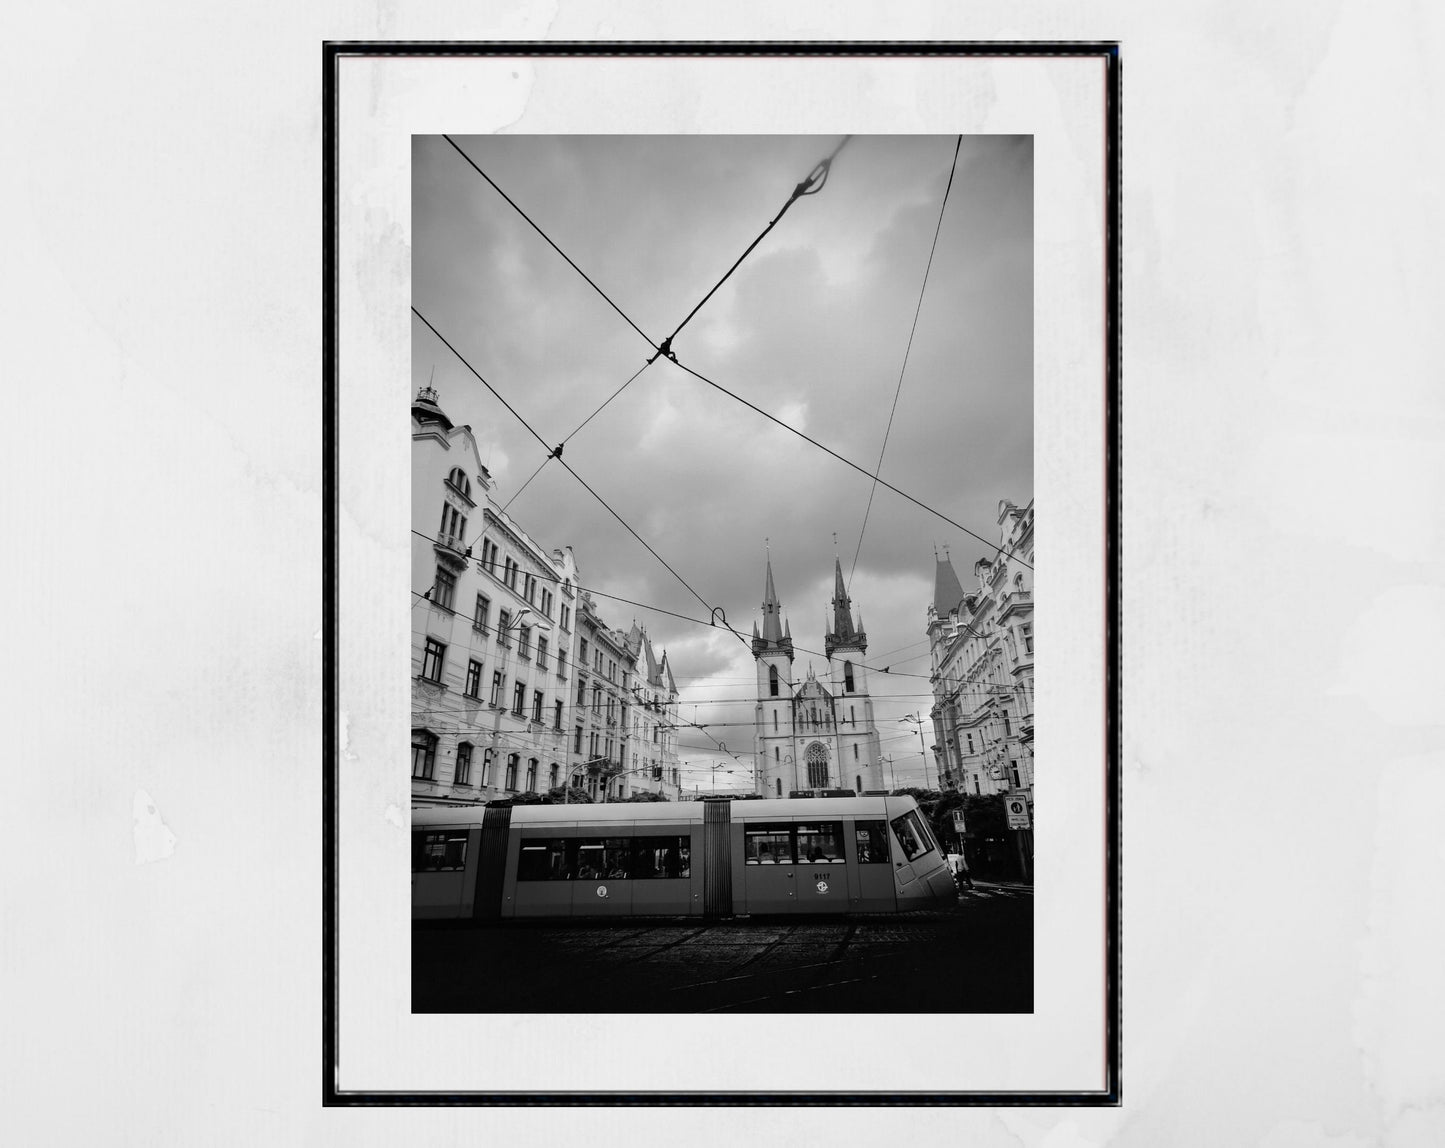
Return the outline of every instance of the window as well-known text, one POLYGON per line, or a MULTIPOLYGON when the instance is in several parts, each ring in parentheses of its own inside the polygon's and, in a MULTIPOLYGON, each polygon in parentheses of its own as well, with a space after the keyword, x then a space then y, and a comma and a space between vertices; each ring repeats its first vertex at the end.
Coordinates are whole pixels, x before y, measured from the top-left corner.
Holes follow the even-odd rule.
POLYGON ((855 793, 862 793, 861 775, 855 775, 855 793))
POLYGON ((523 595, 530 604, 535 604, 534 599, 536 587, 536 580, 535 576, 529 573, 523 578, 523 595))
POLYGON ((589 646, 588 640, 582 637, 579 641, 579 664, 585 665, 587 663, 589 646))
POLYGON ((845 692, 850 693, 855 692, 855 687, 854 668, 851 661, 845 661, 844 672, 844 676, 845 692))
POLYGON ((551 590, 543 589, 541 595, 541 612, 550 620, 552 615, 553 596, 551 590))
POLYGON ((563 604, 560 608, 559 623, 563 630, 570 631, 571 627, 571 608, 563 604))
POLYGON ((536 660, 539 667, 545 669, 547 665, 548 643, 546 638, 539 635, 537 641, 536 660))
POLYGON ((499 645, 510 646, 510 636, 509 631, 511 620, 511 612, 506 609, 500 609, 499 613, 496 640, 499 645))
POLYGON ((652 726, 652 740, 654 744, 659 744, 660 726, 652 726))
POLYGON ((465 536, 466 518, 454 507, 446 503, 443 508, 441 534, 448 543, 464 544, 465 536))
POLYGON ((679 879, 690 877, 690 840, 687 836, 649 835, 632 837, 609 837, 524 839, 519 853, 517 876, 518 881, 579 880, 611 879, 616 880, 679 879))
POLYGON ((1027 623, 1020 626, 1020 631, 1023 643, 1026 653, 1033 654, 1033 644, 1032 627, 1031 623, 1027 623))
POLYGON ((769 694, 774 697, 779 696, 779 675, 775 666, 769 666, 769 694))
POLYGON ((438 566, 435 575, 435 581, 432 596, 433 604, 448 611, 452 610, 456 581, 455 575, 438 566))
POLYGON ((849 707, 849 721, 850 725, 856 725, 856 720, 855 709, 851 704, 849 707))
POLYGON ((549 789, 557 789, 559 782, 559 767, 557 763, 553 762, 550 767, 549 772, 549 789))
POLYGON ((859 752, 858 745, 855 743, 852 748, 853 748, 853 755, 856 762, 859 758, 859 752))
POLYGON ((601 649, 594 651, 594 670, 598 675, 602 675, 603 663, 603 657, 601 649))
POLYGON ((786 826, 747 824, 745 828, 745 863, 751 865, 794 864, 791 828, 786 826))
POLYGON ((974 779, 974 787, 976 795, 981 794, 981 785, 979 777, 975 774, 974 779))
POLYGON ((473 622, 473 628, 486 635, 489 618, 490 604, 489 599, 483 595, 477 594, 473 622))
POLYGON ((600 686, 593 686, 592 709, 592 713, 594 717, 600 717, 601 705, 601 691, 600 686))
POLYGON ((470 483, 462 469, 458 467, 452 469, 447 480, 448 484, 454 487, 457 491, 465 496, 470 498, 470 483))
POLYGON ((843 828, 841 821, 820 823, 800 823, 795 828, 797 843, 797 856, 800 863, 804 861, 811 864, 844 863, 843 828))
POLYGON ((531 758, 529 762, 526 777, 526 790, 529 792, 535 792, 536 788, 537 772, 538 763, 536 758, 531 758))
POLYGON ((437 736, 424 729, 414 729, 412 735, 413 779, 432 780, 434 776, 435 756, 437 736))
POLYGON ((470 771, 473 748, 472 744, 464 741, 459 743, 457 748, 456 765, 454 777, 456 785, 470 786, 470 771))
POLYGON ((533 704, 532 719, 534 722, 541 723, 543 719, 543 715, 544 697, 542 691, 534 691, 533 698, 533 704))
POLYGON ((971 755, 975 752, 972 734, 968 732, 967 736, 968 751, 971 755))
POLYGON ((776 789, 776 796, 780 798, 782 793, 781 784, 781 778, 775 779, 776 789))
POLYGON ((522 716, 524 711, 526 688, 525 682, 521 680, 517 680, 514 685, 513 696, 513 703, 512 712, 517 716, 522 716))
POLYGON ((427 638, 422 673, 421 677, 440 684, 446 646, 434 638, 427 638))
POLYGON ((462 870, 465 866, 467 835, 466 830, 450 830, 442 832, 418 832, 412 834, 413 846, 412 866, 414 872, 433 872, 462 870))
POLYGON ((556 700, 554 703, 554 728, 557 730, 562 730, 563 704, 561 700, 556 700))
POLYGON ((490 748, 484 750, 482 770, 480 780, 480 785, 484 787, 489 786, 492 782, 493 777, 492 770, 494 758, 494 750, 490 748))
POLYGON ((780 762, 780 748, 776 746, 774 747, 775 757, 775 762, 780 762))
POLYGON ((916 810, 910 811, 892 820, 892 827, 907 861, 911 861, 929 851, 931 847, 927 831, 921 823, 916 810))
POLYGON ((469 660, 465 689, 464 692, 467 697, 478 698, 479 694, 482 663, 474 659, 469 660))
POLYGON ((827 751, 820 743, 815 742, 808 747, 805 756, 807 764, 809 787, 814 789, 827 787, 828 781, 827 751))
POLYGON ((566 659, 566 655, 565 651, 559 649, 557 656, 557 665, 556 670, 558 678, 565 678, 566 659))
POLYGON ((490 697, 490 704, 495 707, 500 707, 502 703, 504 684, 505 679, 501 671, 494 671, 490 697))
POLYGON ((1021 787, 1021 780, 1020 773, 1018 769, 1016 761, 1010 759, 1010 770, 1013 787, 1017 788, 1021 787))
POLYGON ((504 570, 503 581, 510 588, 516 590, 517 577, 520 571, 519 565, 512 557, 508 556, 504 559, 504 570))
POLYGON ((519 758, 518 754, 508 754, 505 778, 505 789, 512 792, 516 789, 519 758))
POLYGON ((519 657, 531 660, 530 659, 531 628, 524 625, 519 627, 519 657))
POLYGON ((582 751, 583 728, 580 725, 575 728, 575 734, 573 750, 574 753, 580 755, 582 751))
POLYGON ((887 863, 890 858, 887 832, 884 821, 860 821, 855 822, 854 828, 855 840, 859 864, 874 864, 887 863))
POLYGON ((1009 718, 1007 713, 1002 713, 1001 716, 1003 724, 1005 737, 1011 736, 1011 728, 1009 718))
POLYGON ((496 565, 499 551, 497 545, 489 539, 484 539, 482 546, 482 566, 488 572, 495 575, 496 571, 496 565))

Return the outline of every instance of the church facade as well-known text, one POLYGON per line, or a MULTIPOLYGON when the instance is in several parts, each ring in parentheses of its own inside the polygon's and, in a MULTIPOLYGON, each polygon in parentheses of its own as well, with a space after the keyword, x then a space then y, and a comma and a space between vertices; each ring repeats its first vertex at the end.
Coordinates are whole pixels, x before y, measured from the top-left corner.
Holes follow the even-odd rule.
POLYGON ((826 665, 821 678, 810 661, 802 677, 795 674, 795 652, 789 624, 784 620, 768 559, 762 626, 754 622, 752 644, 757 676, 757 700, 755 710, 755 774, 758 792, 766 798, 829 789, 850 789, 858 793, 884 790, 880 745, 864 658, 868 644, 859 614, 856 624, 839 563, 835 559, 835 592, 824 642, 826 665))

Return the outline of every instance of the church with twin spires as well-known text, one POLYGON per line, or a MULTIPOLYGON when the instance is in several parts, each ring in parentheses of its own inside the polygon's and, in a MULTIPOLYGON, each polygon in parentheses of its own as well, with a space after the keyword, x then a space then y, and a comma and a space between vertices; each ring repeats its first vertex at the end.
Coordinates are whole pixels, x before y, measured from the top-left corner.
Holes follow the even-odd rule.
POLYGON ((880 745, 864 659, 867 644, 860 613, 856 627, 839 562, 835 558, 835 592, 824 639, 826 669, 821 679, 810 660, 801 681, 794 674, 794 648, 789 624, 783 618, 768 558, 761 633, 755 621, 751 645, 757 672, 757 702, 755 712, 755 755, 758 790, 764 798, 787 797, 790 793, 848 788, 858 793, 884 790, 880 745))

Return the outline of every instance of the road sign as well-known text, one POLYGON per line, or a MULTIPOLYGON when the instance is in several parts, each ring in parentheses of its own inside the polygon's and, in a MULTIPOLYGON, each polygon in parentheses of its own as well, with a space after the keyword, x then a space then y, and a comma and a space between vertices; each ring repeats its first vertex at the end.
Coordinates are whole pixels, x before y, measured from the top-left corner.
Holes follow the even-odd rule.
POLYGON ((952 813, 952 822, 954 833, 959 836, 963 836, 966 832, 965 823, 965 815, 963 809, 955 809, 952 813))
POLYGON ((1006 801, 1006 807, 1008 827, 1012 829, 1028 829, 1030 824, 1028 805, 1025 798, 1019 797, 1009 797, 1006 801))

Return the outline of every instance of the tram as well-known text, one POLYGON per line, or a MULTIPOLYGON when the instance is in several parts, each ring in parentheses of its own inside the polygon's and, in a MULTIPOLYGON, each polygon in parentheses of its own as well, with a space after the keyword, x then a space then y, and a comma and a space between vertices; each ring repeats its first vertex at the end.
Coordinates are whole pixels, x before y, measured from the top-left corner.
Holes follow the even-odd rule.
POLYGON ((512 918, 690 916, 713 919, 758 914, 892 913, 956 905, 958 892, 938 844, 914 800, 906 795, 765 800, 708 798, 692 802, 418 808, 412 815, 413 918, 512 918))

